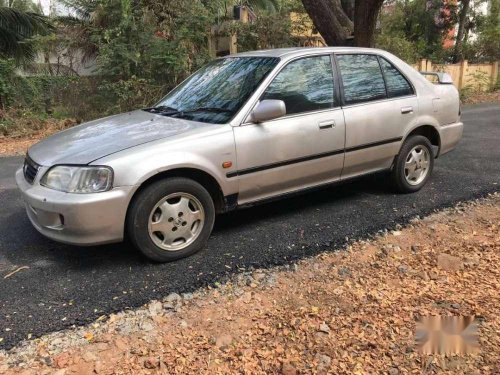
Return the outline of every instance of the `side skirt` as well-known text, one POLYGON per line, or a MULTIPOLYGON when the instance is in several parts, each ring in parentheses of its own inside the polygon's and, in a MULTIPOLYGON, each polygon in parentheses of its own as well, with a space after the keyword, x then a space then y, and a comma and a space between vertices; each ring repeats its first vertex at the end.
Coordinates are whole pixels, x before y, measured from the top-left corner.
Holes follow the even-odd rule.
POLYGON ((349 178, 315 186, 290 192, 284 193, 269 197, 245 203, 241 205, 237 204, 238 198, 238 193, 224 197, 226 206, 224 212, 224 213, 236 210, 248 208, 273 202, 279 200, 300 195, 334 186, 339 186, 345 183, 349 183, 367 176, 381 174, 389 172, 392 170, 393 166, 389 168, 367 173, 349 178))

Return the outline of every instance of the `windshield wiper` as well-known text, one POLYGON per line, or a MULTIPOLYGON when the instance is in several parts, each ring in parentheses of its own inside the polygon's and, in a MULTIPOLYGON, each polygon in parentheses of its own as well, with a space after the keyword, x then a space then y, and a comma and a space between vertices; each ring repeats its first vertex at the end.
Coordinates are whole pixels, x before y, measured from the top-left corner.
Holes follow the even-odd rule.
POLYGON ((172 107, 166 106, 159 106, 157 107, 147 108, 143 110, 153 113, 166 116, 171 116, 182 117, 186 114, 201 112, 226 113, 234 113, 231 110, 217 107, 200 107, 192 109, 183 110, 179 110, 172 107))

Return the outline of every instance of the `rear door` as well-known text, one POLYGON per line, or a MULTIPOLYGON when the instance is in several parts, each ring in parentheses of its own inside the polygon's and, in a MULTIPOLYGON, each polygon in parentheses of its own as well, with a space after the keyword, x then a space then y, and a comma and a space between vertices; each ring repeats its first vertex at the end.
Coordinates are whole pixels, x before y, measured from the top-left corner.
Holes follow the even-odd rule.
POLYGON ((284 100, 286 107, 286 116, 262 123, 246 123, 234 128, 234 132, 237 151, 238 171, 227 177, 239 179, 239 204, 245 203, 321 184, 339 179, 343 166, 345 134, 344 118, 334 83, 331 54, 303 57, 292 61, 283 67, 264 92, 260 100, 271 99, 284 100))
POLYGON ((407 124, 414 119, 418 110, 418 102, 413 88, 409 81, 396 67, 383 57, 373 54, 336 54, 336 61, 341 77, 341 89, 346 128, 345 160, 342 178, 347 178, 379 170, 390 168, 396 155, 399 151, 407 124))

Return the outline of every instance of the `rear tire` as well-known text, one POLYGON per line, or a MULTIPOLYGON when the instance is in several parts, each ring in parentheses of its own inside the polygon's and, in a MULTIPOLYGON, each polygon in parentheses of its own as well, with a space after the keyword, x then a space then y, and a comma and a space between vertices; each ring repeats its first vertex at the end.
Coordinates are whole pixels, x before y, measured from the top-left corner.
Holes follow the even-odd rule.
POLYGON ((405 193, 412 193, 421 189, 427 182, 431 176, 434 164, 434 155, 431 144, 428 138, 418 135, 410 137, 406 140, 401 148, 400 152, 396 159, 392 173, 392 179, 394 187, 398 192, 405 193))
POLYGON ((138 250, 149 259, 158 262, 168 262, 187 257, 201 250, 205 245, 212 231, 215 219, 215 210, 213 201, 207 190, 200 184, 190 179, 177 177, 173 177, 155 182, 140 191, 131 204, 127 217, 127 233, 131 241, 138 250))

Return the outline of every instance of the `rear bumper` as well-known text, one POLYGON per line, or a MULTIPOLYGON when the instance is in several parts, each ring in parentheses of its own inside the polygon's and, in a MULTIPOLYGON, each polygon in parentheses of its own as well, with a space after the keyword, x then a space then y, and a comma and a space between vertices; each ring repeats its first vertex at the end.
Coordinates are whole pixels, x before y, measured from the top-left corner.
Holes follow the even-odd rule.
POLYGON ((22 169, 16 171, 16 182, 22 193, 26 206, 26 210, 29 218, 34 227, 43 235, 54 240, 65 243, 86 246, 123 241, 126 214, 129 201, 133 191, 133 186, 115 188, 107 192, 91 194, 70 194, 46 188, 36 182, 32 185, 25 180, 22 169))
POLYGON ((441 144, 439 155, 442 155, 454 149, 459 142, 462 137, 463 129, 463 125, 462 121, 457 123, 450 124, 440 127, 439 129, 441 144))

